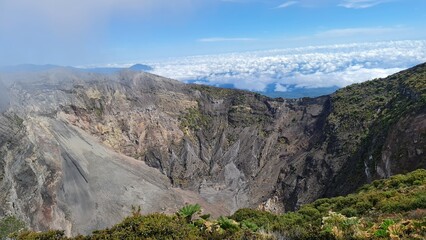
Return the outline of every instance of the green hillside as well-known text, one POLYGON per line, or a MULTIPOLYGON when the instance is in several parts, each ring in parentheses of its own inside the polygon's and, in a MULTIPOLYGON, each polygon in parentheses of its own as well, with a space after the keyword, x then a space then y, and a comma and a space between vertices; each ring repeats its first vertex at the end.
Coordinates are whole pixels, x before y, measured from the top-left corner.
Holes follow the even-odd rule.
MULTIPOLYGON (((426 97, 426 64, 422 64, 410 69, 392 75, 384 79, 377 79, 349 86, 341 89, 331 95, 332 111, 328 117, 328 123, 325 131, 327 135, 325 142, 330 153, 349 154, 349 159, 338 174, 332 185, 328 187, 326 196, 334 196, 351 193, 359 187, 371 180, 383 178, 391 173, 384 173, 380 175, 375 171, 371 171, 371 176, 366 178, 365 169, 377 169, 383 160, 384 151, 389 148, 387 157, 389 164, 388 169, 393 173, 406 173, 421 168, 426 168, 423 154, 412 154, 413 150, 408 149, 423 148, 424 130, 416 130, 422 136, 419 143, 413 144, 412 137, 402 137, 415 125, 413 119, 420 118, 425 113, 426 97), (400 135, 397 141, 395 135, 400 135), (399 142, 394 144, 392 142, 399 142)), ((414 128, 422 129, 420 124, 414 128)))

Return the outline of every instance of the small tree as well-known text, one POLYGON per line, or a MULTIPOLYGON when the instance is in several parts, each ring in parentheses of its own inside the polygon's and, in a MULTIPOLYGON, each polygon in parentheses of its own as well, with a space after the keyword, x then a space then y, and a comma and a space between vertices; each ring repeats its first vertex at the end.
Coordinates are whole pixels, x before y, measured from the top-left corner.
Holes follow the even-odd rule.
POLYGON ((132 205, 131 209, 132 217, 138 217, 142 216, 141 212, 141 208, 142 207, 138 206, 137 207, 132 205))
POLYGON ((177 213, 179 216, 183 218, 189 223, 191 222, 194 214, 198 214, 201 213, 201 207, 199 204, 195 204, 193 205, 187 205, 180 209, 177 213))

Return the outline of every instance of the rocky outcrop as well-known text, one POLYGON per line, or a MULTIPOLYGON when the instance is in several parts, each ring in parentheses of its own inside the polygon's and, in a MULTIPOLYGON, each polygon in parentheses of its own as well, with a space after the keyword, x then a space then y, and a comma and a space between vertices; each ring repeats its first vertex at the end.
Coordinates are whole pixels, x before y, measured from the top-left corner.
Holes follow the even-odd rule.
POLYGON ((67 229, 68 233, 86 233, 93 229, 111 225, 128 213, 131 205, 140 205, 144 211, 172 211, 188 202, 200 202, 209 212, 226 214, 243 207, 255 207, 278 212, 293 210, 320 197, 339 195, 350 192, 366 182, 398 173, 426 167, 424 142, 426 131, 425 105, 426 65, 421 66, 385 79, 380 79, 342 89, 332 95, 311 99, 273 99, 251 92, 185 84, 146 73, 127 71, 114 75, 104 75, 76 72, 64 69, 38 73, 15 80, 10 89, 10 106, 0 119, 2 123, 0 130, 1 203, 0 214, 14 213, 20 216, 36 229, 56 228, 67 229))

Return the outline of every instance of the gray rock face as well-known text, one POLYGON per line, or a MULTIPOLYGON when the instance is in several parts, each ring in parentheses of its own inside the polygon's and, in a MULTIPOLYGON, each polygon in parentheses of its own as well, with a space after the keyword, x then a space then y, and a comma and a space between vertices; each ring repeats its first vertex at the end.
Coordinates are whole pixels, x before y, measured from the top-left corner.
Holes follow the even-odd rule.
MULTIPOLYGON (((413 137, 417 141, 410 149, 405 161, 412 161, 402 171, 406 171, 425 166, 425 143, 422 137, 426 132, 424 106, 398 117, 394 130, 380 130, 376 138, 359 138, 357 133, 366 131, 381 119, 351 122, 340 106, 348 89, 334 95, 311 99, 286 100, 268 98, 254 93, 186 84, 149 74, 129 71, 114 75, 101 75, 63 70, 36 73, 15 81, 10 90, 10 109, 0 117, 0 215, 11 213, 21 216, 35 229, 59 228, 66 229, 68 234, 87 233, 94 229, 110 226, 127 214, 132 205, 140 205, 144 212, 161 211, 172 212, 186 203, 200 202, 207 211, 216 214, 226 214, 243 207, 256 207, 279 212, 291 210, 320 197, 344 194, 373 179, 397 173, 401 170, 397 152, 407 150, 405 146, 413 137)), ((409 96, 394 100, 419 103, 414 89, 409 96)), ((382 103, 390 108, 392 104, 382 103)))
POLYGON ((6 111, 9 105, 9 95, 6 87, 4 83, 0 80, 0 113, 6 111))

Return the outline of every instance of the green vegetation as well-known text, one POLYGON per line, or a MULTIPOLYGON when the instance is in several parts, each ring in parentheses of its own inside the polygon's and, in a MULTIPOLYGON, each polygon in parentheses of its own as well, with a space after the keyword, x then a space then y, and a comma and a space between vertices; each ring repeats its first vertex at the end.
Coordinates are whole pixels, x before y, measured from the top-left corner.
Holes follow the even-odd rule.
POLYGON ((24 229, 25 227, 25 223, 19 219, 13 216, 7 216, 0 220, 0 239, 2 240, 7 238, 10 234, 24 229))
POLYGON ((415 110, 423 108, 426 101, 426 66, 420 66, 421 70, 416 68, 393 75, 385 80, 374 80, 366 82, 362 84, 356 84, 338 91, 334 97, 335 105, 336 115, 341 117, 346 116, 348 120, 362 122, 365 124, 361 126, 366 135, 366 127, 375 121, 377 125, 382 125, 385 129, 394 123, 401 117, 415 110))
MULTIPOLYGON (((359 84, 355 84, 339 90, 331 96, 330 111, 324 131, 326 135, 326 139, 322 141, 327 152, 336 155, 346 157, 345 164, 334 182, 347 183, 351 184, 340 184, 334 189, 330 189, 330 194, 346 192, 352 192, 366 182, 365 173, 366 167, 374 170, 381 161, 385 143, 397 131, 403 130, 395 125, 400 124, 405 126, 407 121, 420 115, 426 105, 426 65, 424 64, 393 75, 384 79, 377 79, 359 84)), ((399 172, 404 172, 415 168, 424 167, 424 163, 414 167, 399 160, 413 159, 413 155, 403 149, 409 149, 411 143, 408 139, 400 142, 399 148, 394 148, 389 158, 392 163, 391 169, 399 169, 399 172)), ((377 178, 376 172, 372 171, 371 179, 377 178)))
POLYGON ((406 175, 398 175, 386 180, 378 180, 361 188, 357 193, 341 197, 325 199, 320 199, 310 204, 305 205, 298 211, 281 215, 276 215, 266 212, 248 209, 239 209, 231 218, 239 222, 248 221, 253 223, 269 232, 275 232, 286 238, 295 239, 389 239, 424 239, 426 235, 426 170, 418 170, 406 175))
POLYGON ((19 127, 17 128, 22 128, 23 126, 24 120, 17 115, 15 113, 12 118, 13 118, 14 123, 19 127))
POLYGON ((202 114, 198 108, 192 107, 194 108, 189 108, 187 113, 182 117, 180 118, 181 126, 185 133, 188 133, 188 130, 197 131, 206 128, 210 123, 211 119, 206 115, 202 114))
POLYGON ((12 124, 13 128, 14 129, 18 131, 24 128, 24 120, 17 115, 15 114, 4 114, 4 115, 13 125, 12 124))
MULTIPOLYGON (((393 239, 426 239, 426 170, 418 170, 406 175, 397 175, 389 179, 376 181, 363 187, 356 193, 341 197, 326 199, 320 199, 310 204, 303 206, 300 210, 280 215, 276 215, 268 212, 250 209, 241 209, 229 217, 220 217, 215 220, 210 220, 210 214, 201 215, 201 209, 198 204, 186 206, 179 210, 176 215, 168 215, 157 213, 144 216, 140 213, 140 208, 133 208, 133 214, 122 222, 108 229, 93 232, 91 236, 79 236, 74 239, 278 239, 393 239)), ((43 233, 37 233, 25 231, 11 236, 14 239, 66 239, 61 231, 51 231, 43 233)))
POLYGON ((64 231, 54 230, 50 230, 52 231, 42 232, 38 232, 26 231, 18 232, 10 235, 8 236, 12 239, 17 239, 36 240, 58 240, 67 239, 65 236, 64 231))
POLYGON ((182 208, 178 211, 178 215, 183 218, 189 223, 192 221, 192 218, 194 214, 202 213, 201 212, 201 206, 198 204, 194 204, 196 205, 187 205, 182 208))
POLYGON ((96 231, 88 238, 91 239, 166 239, 172 236, 176 239, 197 239, 198 232, 196 228, 186 223, 185 220, 176 216, 170 216, 163 214, 156 213, 145 216, 134 216, 127 218, 121 223, 116 225, 110 229, 100 231, 96 231))
POLYGON ((413 70, 393 75, 385 80, 374 80, 359 84, 355 84, 337 91, 332 97, 332 101, 333 111, 328 120, 336 132, 338 137, 343 140, 350 139, 346 145, 348 152, 354 152, 356 146, 370 136, 376 136, 376 138, 389 129, 399 119, 415 110, 423 108, 426 102, 426 70, 418 70, 420 73, 413 70))

